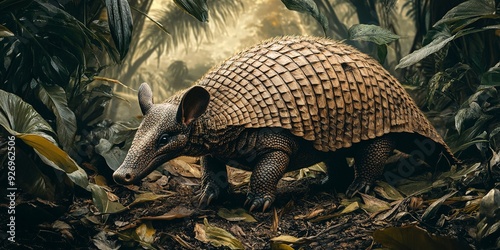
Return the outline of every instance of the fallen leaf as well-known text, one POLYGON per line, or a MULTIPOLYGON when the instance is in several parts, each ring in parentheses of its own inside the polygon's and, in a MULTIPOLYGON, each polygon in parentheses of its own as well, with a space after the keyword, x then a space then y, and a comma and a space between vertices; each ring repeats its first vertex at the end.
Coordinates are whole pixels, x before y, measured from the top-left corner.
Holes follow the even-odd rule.
POLYGON ((386 248, 394 250, 411 250, 428 249, 453 250, 472 249, 468 244, 460 242, 459 240, 441 236, 437 236, 431 235, 425 230, 415 226, 406 226, 402 227, 393 227, 377 230, 372 234, 375 241, 381 244, 386 248))
POLYGON ((159 179, 164 176, 162 173, 156 170, 154 170, 154 171, 147 175, 145 179, 149 181, 150 182, 154 182, 158 180, 159 179))
POLYGON ((195 164, 199 165, 200 159, 199 157, 182 156, 175 158, 181 161, 185 162, 189 164, 195 164))
POLYGON ((246 212, 245 209, 240 208, 236 209, 233 209, 229 210, 225 208, 221 208, 217 213, 217 215, 227 220, 232 222, 237 221, 253 222, 257 222, 254 217, 246 212))
POLYGON ((90 188, 91 188, 93 201, 94 205, 98 208, 99 212, 106 214, 118 213, 123 211, 127 209, 128 208, 124 207, 121 203, 115 201, 111 201, 108 197, 107 193, 104 189, 97 185, 93 184, 89 184, 90 188))
POLYGON ((201 178, 202 174, 201 173, 201 168, 199 165, 193 164, 189 164, 181 160, 177 159, 173 159, 165 164, 164 169, 168 171, 171 174, 177 176, 181 176, 191 178, 201 178))
POLYGON ((156 229, 152 226, 151 222, 146 222, 138 226, 135 231, 141 242, 144 242, 150 244, 154 242, 154 235, 156 231, 156 229))
POLYGON ((157 184, 160 186, 165 186, 167 185, 169 181, 169 177, 168 177, 164 175, 161 178, 156 181, 156 185, 157 184))
POLYGON ((385 182, 381 181, 377 181, 377 185, 374 189, 375 192, 385 199, 394 201, 403 199, 404 198, 399 191, 398 191, 392 186, 385 182))
POLYGON ((142 220, 170 220, 184 218, 188 217, 192 215, 194 211, 190 209, 183 206, 177 206, 172 209, 168 212, 162 215, 158 216, 147 216, 139 218, 142 220))
POLYGON ((358 202, 354 202, 352 203, 343 209, 340 213, 341 214, 345 214, 353 212, 359 209, 360 207, 358 202))
POLYGON ((471 213, 477 211, 479 209, 482 198, 477 198, 473 200, 467 202, 465 206, 462 210, 463 212, 467 213, 471 213))
POLYGON ((300 215, 294 216, 294 219, 297 220, 302 220, 306 219, 306 220, 314 218, 318 216, 326 210, 322 208, 319 209, 315 209, 310 212, 309 213, 304 215, 300 215))
POLYGON ((209 243, 216 247, 226 246, 232 249, 244 249, 243 244, 236 238, 231 234, 225 230, 221 228, 213 226, 209 224, 206 218, 204 218, 204 224, 196 223, 194 230, 195 234, 195 238, 205 243, 209 243))
POLYGON ((97 249, 102 250, 116 250, 120 249, 121 246, 116 244, 116 240, 110 240, 108 237, 107 233, 104 231, 100 231, 100 232, 93 237, 92 236, 92 241, 97 248, 97 249))
POLYGON ((235 188, 240 187, 244 185, 246 185, 250 182, 251 172, 234 168, 230 167, 227 167, 228 177, 228 182, 232 184, 235 188))
POLYGON ((168 195, 161 195, 155 194, 151 192, 146 192, 148 193, 144 193, 136 195, 135 196, 135 200, 127 206, 129 206, 130 207, 137 204, 156 200, 162 198, 170 196, 168 195))
POLYGON ((239 226, 235 224, 236 225, 233 225, 230 229, 231 233, 235 234, 233 235, 242 236, 246 236, 246 235, 242 228, 239 226))
POLYGON ((431 219, 436 218, 437 214, 438 211, 442 204, 449 198, 457 193, 457 191, 455 191, 448 194, 433 202, 426 210, 423 214, 421 218, 424 221, 430 220, 431 219))
POLYGON ((312 222, 318 222, 326 220, 340 216, 344 214, 347 214, 355 211, 359 209, 360 207, 358 202, 357 201, 351 203, 340 212, 335 213, 317 217, 317 218, 310 220, 312 222))
POLYGON ((271 241, 275 243, 288 244, 293 244, 300 243, 300 240, 302 239, 293 236, 287 235, 281 235, 270 239, 271 241))
POLYGON ((363 200, 364 204, 361 205, 361 208, 369 214, 372 215, 387 210, 388 210, 392 207, 388 203, 382 200, 376 198, 372 196, 366 194, 360 193, 361 196, 363 200))
POLYGON ((57 220, 52 224, 52 228, 59 230, 68 229, 72 229, 72 227, 68 224, 65 222, 58 220, 57 220))
POLYGON ((120 228, 125 226, 131 223, 127 221, 114 221, 115 226, 119 227, 120 228))

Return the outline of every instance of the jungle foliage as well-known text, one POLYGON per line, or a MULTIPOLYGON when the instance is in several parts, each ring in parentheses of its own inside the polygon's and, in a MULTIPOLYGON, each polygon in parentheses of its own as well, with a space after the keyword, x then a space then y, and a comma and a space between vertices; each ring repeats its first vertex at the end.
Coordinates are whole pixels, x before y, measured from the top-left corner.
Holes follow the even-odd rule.
MULTIPOLYGON (((0 111, 0 122, 3 139, 8 134, 16 136, 16 153, 21 162, 17 165, 17 171, 31 173, 31 175, 20 175, 15 181, 26 193, 36 197, 52 200, 64 198, 60 189, 73 183, 85 189, 91 191, 86 172, 78 165, 83 161, 73 159, 80 156, 75 145, 91 126, 98 121, 104 110, 104 106, 113 96, 110 86, 96 83, 94 78, 100 73, 107 57, 118 64, 126 56, 130 42, 132 27, 131 13, 127 1, 92 1, 88 2, 26 1, 7 0, 0 2, 0 56, 4 59, 0 71, 0 91, 2 103, 0 111), (62 178, 72 181, 61 181, 58 177, 60 171, 67 174, 62 178)), ((6 158, 2 156, 2 167, 5 167, 6 158)), ((2 170, 2 181, 6 178, 5 171, 2 170)))
MULTIPOLYGON (((103 114, 106 106, 112 98, 118 98, 112 91, 114 85, 127 86, 114 78, 141 80, 157 79, 158 75, 147 76, 138 69, 148 58, 160 56, 181 44, 204 42, 215 36, 214 29, 197 24, 209 20, 221 31, 227 23, 233 21, 244 7, 240 1, 173 0, 178 8, 167 8, 154 19, 148 14, 152 1, 107 0, 103 1, 13 0, 0 0, 0 55, 3 59, 0 70, 0 181, 6 184, 7 140, 9 136, 16 136, 17 171, 31 174, 18 175, 15 182, 24 192, 17 200, 36 213, 41 211, 28 205, 44 199, 64 208, 75 192, 74 185, 91 192, 95 207, 102 213, 116 213, 129 209, 118 202, 108 185, 111 171, 117 168, 123 159, 140 120, 136 119, 124 122, 106 120, 103 114), (117 64, 122 66, 111 69, 107 67, 117 64), (109 77, 99 76, 106 70, 109 77), (150 28, 145 22, 155 23, 150 28)), ((394 50, 398 60, 397 73, 422 96, 420 103, 423 109, 442 118, 446 134, 446 141, 461 158, 467 161, 485 163, 491 174, 500 150, 500 4, 498 0, 406 0, 402 10, 415 23, 416 33, 411 43, 412 52, 405 56, 401 50, 400 32, 396 25, 400 14, 395 11, 396 1, 387 0, 343 1, 314 0, 282 0, 284 6, 290 10, 308 14, 317 22, 325 36, 345 41, 370 54, 387 67, 388 50, 394 50), (347 27, 334 7, 340 2, 349 5, 358 18, 357 24, 347 27)), ((477 241, 487 247, 493 246, 488 237, 495 234, 498 218, 483 210, 482 225, 477 241)), ((179 84, 173 88, 186 87, 187 66, 182 62, 176 60, 165 74, 179 84)), ((493 188, 499 180, 486 176, 485 188, 493 188)), ((491 194, 485 204, 495 204, 491 194)))

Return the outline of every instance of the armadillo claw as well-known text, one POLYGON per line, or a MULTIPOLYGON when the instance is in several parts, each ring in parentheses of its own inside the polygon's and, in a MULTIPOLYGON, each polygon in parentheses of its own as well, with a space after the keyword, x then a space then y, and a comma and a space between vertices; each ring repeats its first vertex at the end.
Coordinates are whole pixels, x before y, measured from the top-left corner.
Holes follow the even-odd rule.
POLYGON ((368 193, 372 188, 373 182, 368 181, 360 179, 361 178, 355 178, 346 191, 346 196, 350 198, 352 198, 355 194, 360 193, 368 193))
POLYGON ((206 187, 202 187, 202 189, 200 189, 200 193, 195 196, 195 200, 196 198, 198 201, 198 207, 207 206, 215 199, 218 197, 219 193, 219 189, 217 188, 212 187, 211 185, 207 185, 206 187))
POLYGON ((250 194, 249 194, 244 204, 245 207, 249 205, 250 205, 249 212, 251 212, 255 209, 262 207, 262 212, 266 211, 270 206, 274 200, 274 197, 273 197, 269 195, 265 195, 262 197, 257 196, 250 194))

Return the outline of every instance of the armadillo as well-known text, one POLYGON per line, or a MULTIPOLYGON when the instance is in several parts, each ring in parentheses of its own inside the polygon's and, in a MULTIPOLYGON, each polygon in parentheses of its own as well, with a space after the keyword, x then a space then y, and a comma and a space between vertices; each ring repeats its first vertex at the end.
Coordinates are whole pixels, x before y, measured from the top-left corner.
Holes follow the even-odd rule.
POLYGON ((226 165, 252 171, 246 203, 251 210, 258 208, 267 209, 275 199, 277 184, 285 172, 310 166, 319 162, 326 162, 329 176, 335 179, 336 169, 347 168, 346 157, 354 157, 354 179, 346 191, 347 196, 369 191, 375 180, 383 174, 385 162, 395 149, 405 152, 414 152, 431 165, 445 161, 447 165, 458 162, 442 138, 414 102, 399 82, 374 59, 343 43, 324 38, 289 36, 268 40, 236 54, 211 70, 192 87, 177 93, 163 103, 154 104, 150 87, 145 83, 140 86, 138 93, 139 104, 144 118, 138 129, 124 162, 113 174, 114 180, 121 184, 128 184, 138 181, 165 162, 182 155, 201 157, 203 172, 198 204, 208 204, 228 188, 226 165))

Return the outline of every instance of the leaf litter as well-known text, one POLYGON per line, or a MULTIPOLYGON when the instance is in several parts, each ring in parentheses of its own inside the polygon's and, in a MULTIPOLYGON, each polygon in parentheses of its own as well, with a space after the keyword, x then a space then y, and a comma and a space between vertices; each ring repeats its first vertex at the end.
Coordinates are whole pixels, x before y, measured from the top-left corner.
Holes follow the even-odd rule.
MULTIPOLYGON (((381 181, 377 182, 373 192, 357 196, 352 199, 345 198, 341 192, 336 194, 326 190, 318 190, 311 187, 320 183, 325 174, 320 165, 311 169, 288 173, 289 181, 283 180, 278 183, 277 198, 272 208, 265 212, 250 213, 243 206, 250 176, 249 172, 228 167, 230 192, 209 206, 198 208, 194 198, 200 181, 197 174, 200 169, 199 158, 184 158, 174 161, 176 174, 160 170, 147 177, 138 185, 118 186, 98 175, 93 179, 104 187, 95 185, 94 203, 79 198, 73 205, 71 217, 62 217, 52 230, 65 237, 80 237, 78 233, 84 228, 95 228, 101 234, 89 235, 95 247, 102 249, 115 249, 123 244, 131 247, 181 249, 201 249, 226 246, 231 249, 305 249, 343 248, 350 249, 392 246, 376 237, 373 231, 391 238, 411 230, 426 244, 434 244, 435 239, 452 239, 442 241, 447 247, 455 246, 452 240, 461 239, 464 249, 477 242, 486 246, 493 244, 491 239, 498 236, 498 212, 493 212, 498 206, 498 191, 491 191, 475 187, 458 190, 445 181, 428 181, 432 178, 425 174, 393 186, 381 181), (417 225, 418 229, 406 229, 417 225), (85 206, 91 209, 80 209, 85 206), (427 221, 421 224, 420 219, 427 221)), ((479 172, 488 170, 486 165, 473 164, 460 169, 453 169, 440 175, 456 183, 477 178, 479 172)))

